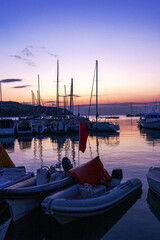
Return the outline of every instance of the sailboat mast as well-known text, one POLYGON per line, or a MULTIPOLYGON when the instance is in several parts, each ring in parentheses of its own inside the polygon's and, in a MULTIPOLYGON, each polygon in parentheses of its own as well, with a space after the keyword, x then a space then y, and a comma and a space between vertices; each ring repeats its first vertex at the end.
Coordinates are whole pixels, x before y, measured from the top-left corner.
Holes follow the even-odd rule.
POLYGON ((71 82, 70 95, 70 112, 74 113, 73 112, 73 78, 71 78, 71 82))
POLYGON ((57 60, 57 97, 56 101, 57 99, 56 103, 57 111, 59 107, 59 60, 57 60))
POLYGON ((40 88, 39 77, 39 73, 38 75, 38 105, 40 105, 40 88))
POLYGON ((64 112, 66 115, 66 86, 64 84, 64 112))
POLYGON ((2 102, 2 91, 1 84, 1 80, 0 82, 0 102, 2 102))
POLYGON ((1 80, 0 83, 0 117, 2 117, 2 93, 1 80))
POLYGON ((98 119, 98 60, 96 60, 96 123, 98 119))

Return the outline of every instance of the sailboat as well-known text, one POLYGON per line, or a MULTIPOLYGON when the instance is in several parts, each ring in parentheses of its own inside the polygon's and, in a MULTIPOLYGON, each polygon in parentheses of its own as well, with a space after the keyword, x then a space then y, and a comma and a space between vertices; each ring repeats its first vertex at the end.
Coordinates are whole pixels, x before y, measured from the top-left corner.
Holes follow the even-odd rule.
POLYGON ((90 122, 90 124, 88 128, 89 128, 89 130, 96 131, 111 132, 115 132, 120 130, 118 129, 120 129, 118 124, 115 124, 107 121, 107 122, 102 121, 98 121, 99 114, 98 113, 98 62, 96 59, 96 121, 94 122, 90 122))
POLYGON ((67 116, 62 116, 59 111, 59 96, 60 98, 59 91, 59 60, 57 60, 57 91, 56 108, 56 116, 53 116, 49 127, 49 131, 52 133, 59 134, 64 134, 68 132, 69 128, 69 122, 67 116))

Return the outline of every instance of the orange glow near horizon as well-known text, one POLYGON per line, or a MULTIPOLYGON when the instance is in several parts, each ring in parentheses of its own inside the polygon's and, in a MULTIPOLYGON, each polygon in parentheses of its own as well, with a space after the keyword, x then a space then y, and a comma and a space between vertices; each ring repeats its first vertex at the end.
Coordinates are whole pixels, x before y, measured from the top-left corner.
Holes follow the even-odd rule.
MULTIPOLYGON (((147 96, 142 96, 136 95, 135 97, 134 93, 132 97, 132 95, 120 95, 119 97, 115 96, 108 98, 103 98, 99 97, 98 102, 98 104, 103 104, 122 103, 139 102, 144 103, 149 102, 160 101, 160 95, 157 95, 157 98, 155 95, 151 94, 147 96)), ((23 92, 22 94, 15 95, 17 96, 11 94, 7 95, 5 94, 3 97, 2 101, 10 101, 22 103, 32 103, 32 99, 31 96, 26 95, 26 97, 23 96, 23 92)), ((86 96, 82 97, 74 99, 74 105, 89 105, 90 99, 90 97, 89 96, 86 96)), ((56 106, 56 98, 48 98, 46 99, 42 98, 43 104, 46 106, 56 106)), ((96 104, 96 100, 94 96, 92 99, 92 103, 93 105, 96 104)), ((63 103, 63 99, 60 99, 60 101, 59 105, 61 106, 65 105, 63 103)), ((69 96, 67 106, 69 106, 69 96)))

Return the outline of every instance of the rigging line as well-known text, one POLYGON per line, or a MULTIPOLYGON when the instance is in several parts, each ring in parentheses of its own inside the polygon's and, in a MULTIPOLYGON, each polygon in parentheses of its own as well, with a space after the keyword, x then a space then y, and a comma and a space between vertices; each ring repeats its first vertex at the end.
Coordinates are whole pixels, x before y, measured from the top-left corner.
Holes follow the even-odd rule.
POLYGON ((100 101, 103 100, 102 97, 105 97, 105 101, 108 102, 110 102, 110 100, 108 88, 108 81, 109 83, 108 77, 105 77, 106 81, 105 81, 102 73, 100 67, 99 68, 99 89, 102 89, 103 87, 103 92, 106 94, 100 95, 99 94, 100 101))
POLYGON ((99 153, 99 145, 98 136, 96 132, 96 143, 97 151, 97 155, 100 156, 99 153))
POLYGON ((93 159, 92 155, 93 157, 92 153, 93 155, 92 150, 89 138, 88 137, 88 141, 90 153, 90 154, 91 159, 93 159))
POLYGON ((92 86, 91 93, 89 106, 88 113, 88 117, 89 117, 91 105, 92 97, 93 92, 94 84, 95 79, 96 67, 95 68, 94 73, 92 86))

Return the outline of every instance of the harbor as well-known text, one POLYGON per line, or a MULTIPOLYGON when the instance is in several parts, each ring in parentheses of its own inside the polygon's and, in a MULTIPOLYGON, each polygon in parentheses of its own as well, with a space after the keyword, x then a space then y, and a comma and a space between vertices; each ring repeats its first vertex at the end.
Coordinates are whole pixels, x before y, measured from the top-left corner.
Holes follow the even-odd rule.
POLYGON ((17 222, 11 222, 8 227, 6 234, 6 239, 67 239, 87 239, 91 236, 91 239, 134 239, 135 234, 137 239, 153 239, 158 240, 160 236, 159 227, 159 218, 157 207, 158 200, 153 193, 150 193, 146 176, 150 166, 157 166, 159 161, 160 132, 158 136, 158 131, 141 129, 137 125, 138 118, 129 118, 124 116, 120 116, 119 123, 121 129, 120 133, 108 133, 92 134, 88 136, 86 149, 84 153, 80 152, 79 162, 78 162, 79 134, 43 136, 28 138, 14 139, 13 142, 6 139, 6 144, 4 137, 2 143, 5 147, 9 155, 14 162, 16 166, 25 166, 27 171, 35 171, 43 165, 48 166, 60 162, 64 156, 68 157, 74 166, 81 165, 97 156, 99 156, 109 174, 111 174, 112 169, 119 168, 123 169, 123 177, 124 181, 135 177, 140 179, 142 183, 142 191, 138 192, 130 197, 110 211, 96 216, 88 217, 81 219, 77 221, 62 225, 48 215, 43 212, 41 207, 35 210, 17 222), (154 237, 151 229, 154 229, 154 237), (30 227, 32 223, 34 227, 30 227), (23 236, 21 233, 23 230, 23 236))
POLYGON ((0 240, 124 240, 160 240, 160 234, 160 89, 159 85, 160 73, 160 30, 160 1, 156 0, 113 1, 109 0, 69 0, 49 1, 35 0, 20 1, 2 0, 0 6, 1 42, 0 103, 0 240))

